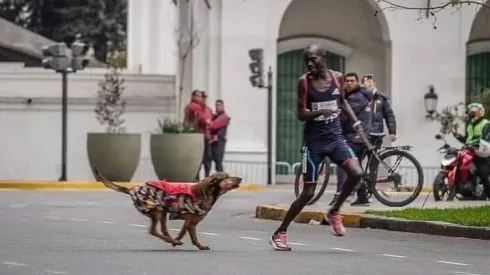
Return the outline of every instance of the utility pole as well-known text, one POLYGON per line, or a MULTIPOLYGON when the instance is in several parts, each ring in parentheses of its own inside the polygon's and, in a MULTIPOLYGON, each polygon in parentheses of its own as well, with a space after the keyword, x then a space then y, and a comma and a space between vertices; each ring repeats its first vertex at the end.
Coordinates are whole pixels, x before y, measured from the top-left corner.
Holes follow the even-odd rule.
POLYGON ((67 181, 67 118, 68 110, 67 106, 68 94, 68 73, 74 73, 78 70, 82 70, 87 66, 89 61, 84 57, 88 49, 88 48, 84 43, 76 42, 71 45, 71 57, 68 53, 68 46, 64 43, 55 43, 44 46, 42 50, 44 58, 41 63, 45 69, 50 69, 62 75, 62 94, 61 98, 62 110, 61 114, 62 116, 62 131, 61 166, 61 173, 59 181, 67 181))

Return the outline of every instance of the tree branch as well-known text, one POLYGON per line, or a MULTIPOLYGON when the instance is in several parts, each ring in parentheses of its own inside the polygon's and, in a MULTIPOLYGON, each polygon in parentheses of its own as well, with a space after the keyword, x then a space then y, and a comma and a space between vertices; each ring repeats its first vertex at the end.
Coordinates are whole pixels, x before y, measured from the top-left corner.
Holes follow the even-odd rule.
POLYGON ((178 47, 178 51, 179 61, 181 68, 181 72, 178 76, 179 82, 179 89, 178 104, 177 109, 179 116, 183 113, 181 110, 183 90, 184 90, 185 69, 187 58, 191 55, 193 51, 199 44, 201 40, 202 33, 195 28, 200 24, 196 24, 194 14, 194 2, 191 0, 187 0, 193 2, 188 4, 191 5, 189 11, 190 22, 184 26, 176 30, 176 42, 178 47))
POLYGON ((421 6, 408 6, 396 3, 389 0, 377 0, 375 12, 375 17, 379 13, 385 10, 394 11, 398 9, 409 10, 415 10, 419 11, 419 17, 415 20, 421 20, 423 11, 427 12, 426 13, 426 17, 429 18, 429 14, 434 17, 433 22, 434 29, 437 29, 436 23, 437 19, 436 15, 443 10, 450 8, 455 8, 455 10, 452 14, 460 10, 464 4, 469 6, 473 5, 478 6, 485 8, 490 9, 490 4, 486 4, 487 0, 479 0, 481 1, 473 0, 446 0, 442 3, 437 5, 433 5, 433 6, 429 4, 425 7, 421 6), (382 8, 381 6, 386 6, 382 8))

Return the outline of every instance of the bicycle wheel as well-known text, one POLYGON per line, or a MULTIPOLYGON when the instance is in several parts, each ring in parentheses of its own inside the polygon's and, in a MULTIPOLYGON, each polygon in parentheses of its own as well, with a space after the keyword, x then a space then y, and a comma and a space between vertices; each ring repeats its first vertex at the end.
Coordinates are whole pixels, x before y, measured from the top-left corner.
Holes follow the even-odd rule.
MULTIPOLYGON (((327 158, 325 158, 320 165, 318 171, 319 175, 325 168, 325 177, 320 188, 313 198, 309 201, 307 205, 311 205, 315 203, 321 198, 325 191, 327 187, 329 181, 330 173, 329 174, 330 160, 327 158)), ((296 172, 294 187, 295 195, 297 199, 301 193, 303 184, 302 166, 301 164, 296 172)))
POLYGON ((394 182, 394 188, 396 193, 402 190, 401 185, 400 187, 402 178, 397 171, 390 171, 386 177, 382 178, 378 178, 377 173, 378 167, 383 165, 378 162, 376 158, 372 160, 377 162, 375 164, 376 177, 371 177, 370 183, 369 185, 373 194, 378 201, 387 206, 394 207, 402 207, 407 205, 414 201, 419 195, 422 190, 424 181, 423 175, 423 171, 421 166, 417 159, 412 155, 406 151, 394 150, 382 152, 382 154, 378 157, 383 161, 389 157, 398 156, 397 161, 399 163, 398 159, 405 158, 410 162, 416 167, 416 172, 418 180, 416 182, 416 186, 413 190, 413 192, 407 199, 400 201, 391 201, 387 199, 390 197, 384 190, 380 192, 376 189, 376 184, 381 183, 394 182))

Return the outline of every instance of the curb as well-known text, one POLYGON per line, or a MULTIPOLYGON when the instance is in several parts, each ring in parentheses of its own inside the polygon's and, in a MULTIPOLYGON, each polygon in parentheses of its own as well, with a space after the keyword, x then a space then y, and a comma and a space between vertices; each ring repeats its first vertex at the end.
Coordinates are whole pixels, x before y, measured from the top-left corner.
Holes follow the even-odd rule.
MULTIPOLYGON (((373 215, 364 214, 342 213, 344 220, 344 226, 351 228, 360 228, 381 229, 393 231, 438 235, 450 237, 460 237, 485 240, 490 240, 490 227, 479 227, 463 226, 444 222, 424 221, 418 221, 395 218, 382 217, 373 215)), ((274 205, 260 205, 256 207, 256 218, 281 221, 287 213, 287 209, 274 205)), ((315 210, 303 210, 293 221, 297 223, 304 223, 308 224, 313 220, 323 225, 327 224, 323 217, 327 211, 315 210)))
MULTIPOLYGON (((76 181, 59 182, 57 181, 0 181, 0 189, 19 190, 46 190, 61 191, 80 190, 103 191, 109 190, 100 182, 76 181)), ((265 188, 257 184, 240 184, 240 187, 235 191, 246 192, 262 192, 265 188)), ((134 182, 114 182, 117 184, 125 187, 130 188, 137 185, 142 183, 134 182)))
MULTIPOLYGON (((270 205, 260 205, 256 207, 256 213, 255 217, 261 219, 267 219, 271 220, 282 221, 288 210, 280 206, 270 205)), ((308 223, 312 220, 319 222, 322 224, 327 224, 323 217, 326 213, 326 211, 314 210, 302 210, 294 220, 295 223, 308 223)), ((343 218, 345 227, 355 228, 359 228, 361 223, 360 215, 353 213, 342 213, 343 218)))

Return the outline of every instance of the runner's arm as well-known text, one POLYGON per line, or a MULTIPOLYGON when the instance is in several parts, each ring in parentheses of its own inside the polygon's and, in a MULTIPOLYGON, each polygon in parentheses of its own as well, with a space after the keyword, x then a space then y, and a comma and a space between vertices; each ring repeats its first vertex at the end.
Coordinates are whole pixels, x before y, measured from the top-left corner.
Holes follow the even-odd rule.
POLYGON ((298 81, 297 88, 297 117, 300 121, 304 121, 311 120, 319 116, 324 114, 323 110, 312 111, 307 108, 307 76, 305 75, 301 77, 300 77, 298 81))

